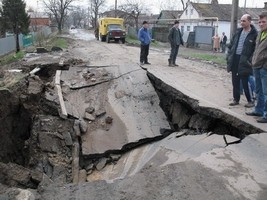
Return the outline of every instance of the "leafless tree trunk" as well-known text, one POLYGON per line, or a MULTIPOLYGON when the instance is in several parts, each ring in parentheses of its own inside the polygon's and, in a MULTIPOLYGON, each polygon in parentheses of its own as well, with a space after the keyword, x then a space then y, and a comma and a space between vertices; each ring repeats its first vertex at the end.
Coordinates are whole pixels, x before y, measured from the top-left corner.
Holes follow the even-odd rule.
POLYGON ((59 33, 63 32, 62 31, 64 20, 65 16, 66 17, 68 9, 70 8, 72 2, 76 1, 74 0, 42 0, 45 6, 54 17, 57 23, 59 33))
POLYGON ((176 1, 178 0, 159 0, 159 3, 158 3, 160 7, 160 10, 178 10, 179 8, 179 4, 182 5, 182 10, 184 10, 186 6, 185 2, 183 1, 185 0, 176 1))
POLYGON ((72 24, 79 27, 83 26, 81 24, 82 19, 83 20, 86 20, 87 18, 87 10, 81 7, 74 7, 73 10, 70 15, 71 16, 72 24))
POLYGON ((107 0, 89 0, 90 6, 91 11, 93 16, 92 17, 92 24, 95 29, 97 27, 97 23, 99 15, 99 13, 102 7, 105 5, 106 1, 107 0))
POLYGON ((126 3, 119 6, 119 10, 123 11, 133 20, 135 25, 136 31, 138 31, 139 25, 139 18, 141 13, 144 13, 148 11, 148 9, 140 1, 136 0, 127 0, 126 3))

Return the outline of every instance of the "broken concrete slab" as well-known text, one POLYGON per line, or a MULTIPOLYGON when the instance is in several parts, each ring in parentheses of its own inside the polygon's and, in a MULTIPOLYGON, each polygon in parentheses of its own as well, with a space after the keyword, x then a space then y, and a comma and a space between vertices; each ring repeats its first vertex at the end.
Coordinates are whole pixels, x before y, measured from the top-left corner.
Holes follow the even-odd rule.
POLYGON ((97 164, 96 163, 96 168, 99 172, 101 170, 106 166, 107 162, 108 159, 106 158, 101 158, 97 164))
POLYGON ((5 164, 0 162, 0 182, 11 187, 19 187, 21 186, 27 188, 31 188, 35 189, 42 180, 42 175, 43 173, 33 170, 28 169, 23 167, 23 166, 12 163, 5 164))
POLYGON ((83 134, 87 132, 88 127, 88 123, 86 121, 82 120, 81 119, 79 125, 81 133, 83 134))
POLYGON ((0 199, 6 200, 8 199, 25 200, 35 200, 36 198, 36 197, 32 191, 24 189, 14 188, 8 188, 5 192, 4 194, 0 194, 0 199))
POLYGON ((95 121, 96 117, 94 115, 87 112, 85 112, 84 117, 84 119, 91 121, 95 121))
MULTIPOLYGON (((77 137, 80 137, 81 135, 80 125, 80 121, 79 120, 75 120, 73 130, 74 128, 74 131, 77 137)), ((86 133, 86 130, 85 131, 86 133)))
MULTIPOLYGON (((159 106, 159 100, 152 85, 150 84, 145 72, 140 70, 137 65, 131 65, 133 66, 99 69, 90 69, 90 72, 95 74, 96 79, 100 78, 104 72, 108 72, 109 75, 113 77, 121 77, 111 82, 107 82, 88 88, 83 88, 79 90, 64 90, 63 92, 67 94, 66 97, 67 101, 76 106, 79 113, 83 116, 83 114, 88 107, 93 107, 96 118, 87 118, 92 122, 87 129, 86 133, 82 135, 82 152, 84 156, 88 156, 98 154, 102 154, 110 150, 119 150, 126 148, 127 144, 139 143, 141 141, 150 140, 153 138, 162 136, 160 129, 171 129, 162 110, 159 106), (118 91, 124 91, 128 94, 123 98, 117 98, 115 94, 118 91), (102 125, 104 119, 109 116, 114 120, 104 121, 105 126, 102 125)), ((72 81, 75 80, 81 84, 85 81, 82 75, 83 68, 73 67, 68 71, 62 72, 61 78, 67 86, 70 86, 72 81)))
POLYGON ((28 88, 28 94, 33 95, 41 94, 44 88, 44 84, 42 80, 37 76, 31 76, 33 77, 29 77, 28 80, 29 83, 28 88))
POLYGON ((87 174, 86 170, 83 169, 79 171, 79 183, 85 183, 87 179, 87 174))
POLYGON ((73 144, 73 142, 70 132, 63 132, 62 134, 64 138, 66 145, 67 146, 72 146, 73 144))

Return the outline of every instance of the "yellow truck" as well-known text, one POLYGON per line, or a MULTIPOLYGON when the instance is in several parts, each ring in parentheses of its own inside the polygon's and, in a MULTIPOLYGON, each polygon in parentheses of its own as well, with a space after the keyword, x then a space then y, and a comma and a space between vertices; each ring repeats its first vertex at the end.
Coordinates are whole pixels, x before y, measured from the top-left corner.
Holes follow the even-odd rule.
POLYGON ((123 43, 125 43, 126 32, 125 31, 123 27, 124 21, 124 19, 120 18, 102 18, 100 19, 99 20, 99 28, 98 32, 99 36, 99 40, 103 42, 105 41, 109 43, 111 40, 120 41, 123 43))

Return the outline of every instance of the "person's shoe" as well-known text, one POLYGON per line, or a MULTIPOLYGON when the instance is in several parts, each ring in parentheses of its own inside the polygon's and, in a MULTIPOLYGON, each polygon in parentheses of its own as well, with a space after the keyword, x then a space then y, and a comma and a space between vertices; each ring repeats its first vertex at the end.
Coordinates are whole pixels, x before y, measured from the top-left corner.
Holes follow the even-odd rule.
POLYGON ((249 116, 257 116, 261 117, 263 115, 258 113, 257 113, 254 111, 250 112, 246 112, 245 114, 249 116))
POLYGON ((140 65, 144 65, 144 62, 140 62, 140 65))
POLYGON ((253 102, 249 102, 246 104, 245 105, 246 108, 250 108, 255 106, 253 102))
POLYGON ((263 118, 263 117, 259 119, 257 119, 258 124, 259 123, 267 123, 267 118, 263 118))
POLYGON ((234 101, 229 104, 229 106, 234 106, 239 105, 239 102, 238 102, 234 100, 234 101))
POLYGON ((171 66, 172 65, 171 60, 172 59, 168 59, 168 66, 171 66))
POLYGON ((173 66, 180 66, 178 65, 174 63, 173 66))
POLYGON ((147 62, 146 62, 143 64, 151 65, 151 63, 147 62))

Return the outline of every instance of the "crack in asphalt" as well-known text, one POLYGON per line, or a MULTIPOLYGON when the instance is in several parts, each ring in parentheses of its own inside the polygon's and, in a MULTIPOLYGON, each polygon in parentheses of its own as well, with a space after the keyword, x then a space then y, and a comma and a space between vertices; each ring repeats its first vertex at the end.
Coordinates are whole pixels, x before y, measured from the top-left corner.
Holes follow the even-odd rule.
POLYGON ((110 81, 118 79, 124 76, 133 72, 139 71, 143 69, 137 69, 135 70, 130 71, 126 73, 125 73, 113 78, 106 80, 90 84, 76 87, 70 87, 71 90, 77 90, 85 88, 91 87, 102 84, 107 82, 111 82, 110 81))

